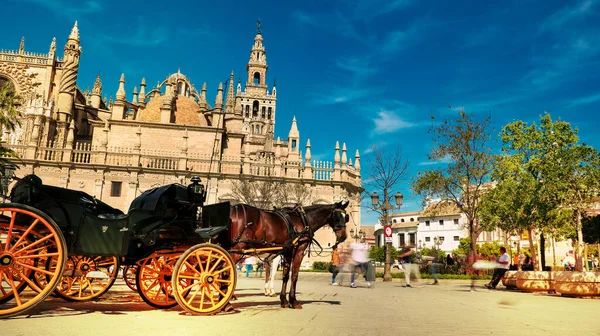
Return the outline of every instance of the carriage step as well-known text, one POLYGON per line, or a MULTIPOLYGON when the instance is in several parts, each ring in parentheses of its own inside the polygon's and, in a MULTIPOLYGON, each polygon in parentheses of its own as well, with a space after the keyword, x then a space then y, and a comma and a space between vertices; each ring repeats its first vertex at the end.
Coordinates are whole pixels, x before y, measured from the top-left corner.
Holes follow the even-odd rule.
POLYGON ((86 276, 86 278, 106 279, 111 278, 106 273, 99 271, 90 271, 86 276))

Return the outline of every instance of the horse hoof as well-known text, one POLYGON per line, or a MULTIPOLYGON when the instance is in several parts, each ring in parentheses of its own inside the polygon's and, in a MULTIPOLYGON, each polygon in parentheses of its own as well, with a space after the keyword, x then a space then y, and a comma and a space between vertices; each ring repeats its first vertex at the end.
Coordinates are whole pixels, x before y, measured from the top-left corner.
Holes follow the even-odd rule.
POLYGON ((302 305, 298 303, 293 303, 295 304, 291 304, 290 307, 290 308, 295 309, 302 309, 302 305))
POLYGON ((237 299, 236 295, 232 295, 231 299, 229 300, 232 301, 236 301, 237 299))
POLYGON ((287 308, 289 307, 289 303, 286 301, 281 303, 281 308, 287 308))

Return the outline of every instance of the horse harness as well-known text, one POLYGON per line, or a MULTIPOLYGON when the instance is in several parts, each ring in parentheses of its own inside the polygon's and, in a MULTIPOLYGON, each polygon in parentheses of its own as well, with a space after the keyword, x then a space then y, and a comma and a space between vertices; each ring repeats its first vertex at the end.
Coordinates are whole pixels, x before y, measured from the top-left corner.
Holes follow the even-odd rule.
MULTIPOLYGON (((232 242, 233 246, 239 243, 247 243, 251 244, 256 243, 275 248, 279 248, 277 253, 274 255, 281 254, 283 251, 297 248, 301 243, 302 238, 308 237, 308 242, 317 244, 322 249, 319 243, 314 238, 314 233, 310 227, 305 211, 300 205, 297 205, 292 208, 275 208, 270 212, 275 214, 281 218, 285 224, 288 232, 288 238, 284 244, 278 244, 266 241, 266 228, 263 232, 262 240, 249 239, 249 234, 246 230, 258 223, 249 222, 245 223, 243 228, 238 235, 232 242), (293 221, 289 214, 297 214, 300 219, 302 224, 302 228, 300 231, 296 231, 293 221), (246 239, 243 238, 245 233, 246 239)), ((243 212, 243 218, 245 221, 247 217, 245 205, 240 205, 243 212)), ((236 217, 239 218, 238 210, 238 206, 235 206, 236 212, 236 217)), ((259 222, 260 220, 260 212, 259 213, 259 222)), ((310 252, 310 244, 309 246, 309 254, 310 252)))

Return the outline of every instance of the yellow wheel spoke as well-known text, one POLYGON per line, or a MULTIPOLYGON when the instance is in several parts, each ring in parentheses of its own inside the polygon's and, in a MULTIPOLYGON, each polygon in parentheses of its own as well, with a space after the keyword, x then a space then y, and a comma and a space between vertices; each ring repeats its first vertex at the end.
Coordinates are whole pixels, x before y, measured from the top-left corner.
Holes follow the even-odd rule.
MULTIPOLYGON (((199 256, 199 253, 195 253, 195 256, 198 262, 199 268, 200 268, 200 272, 204 272, 204 267, 203 269, 202 263, 199 256)), ((187 262, 186 260, 186 263, 187 264, 190 264, 188 263, 187 262)))
POLYGON ((198 286, 198 287, 194 292, 193 294, 187 302, 187 305, 190 305, 193 300, 197 295, 199 291, 203 288, 202 286, 198 286))
POLYGON ((26 264, 20 263, 22 262, 15 261, 15 265, 16 264, 25 268, 30 269, 36 272, 39 272, 52 276, 55 274, 53 273, 44 269, 39 268, 35 267, 26 264))
POLYGON ((217 262, 213 265, 209 271, 209 273, 212 273, 214 270, 219 264, 223 259, 223 256, 220 256, 217 262))
POLYGON ((22 304, 19 294, 14 284, 14 280, 13 282, 12 277, 10 274, 3 273, 7 283, 8 283, 11 288, 15 299, 18 306, 21 306, 22 304))
MULTIPOLYGON (((37 224, 39 221, 39 219, 36 219, 27 229, 21 236, 18 241, 14 244, 9 251, 11 252, 15 251, 14 250, 22 241, 30 232, 37 224)), ((6 243, 8 246, 9 241, 8 239, 6 243)), ((15 216, 14 214, 13 217, 15 216)))
POLYGON ((216 282, 231 284, 232 282, 232 280, 220 279, 215 279, 216 282))
MULTIPOLYGON (((13 215, 11 218, 8 230, 6 237, 6 241, 4 249, 4 251, 8 251, 8 248, 10 243, 12 232, 14 226, 15 218, 16 220, 16 215, 13 214, 13 215)), ((19 240, 20 242, 20 239, 19 240)))
POLYGON ((32 254, 21 256, 16 256, 15 259, 29 259, 43 257, 50 257, 59 256, 59 253, 57 252, 55 253, 37 254, 32 254))
POLYGON ((19 250, 13 253, 15 254, 19 254, 27 250, 31 249, 31 248, 40 244, 45 241, 54 237, 54 234, 52 233, 46 236, 41 239, 34 242, 19 250))
POLYGON ((220 270, 213 273, 212 275, 215 276, 220 274, 228 270, 232 271, 232 267, 230 266, 228 266, 220 270))
POLYGON ((224 297, 227 295, 221 291, 220 288, 219 288, 214 284, 212 284, 212 287, 224 297))
POLYGON ((207 288, 203 287, 202 288, 200 303, 200 310, 203 310, 204 302, 204 293, 206 289, 207 288))
POLYGON ((20 277, 27 282, 30 287, 34 290, 39 293, 42 291, 36 284, 18 270, 15 271, 18 273, 19 273, 20 277))

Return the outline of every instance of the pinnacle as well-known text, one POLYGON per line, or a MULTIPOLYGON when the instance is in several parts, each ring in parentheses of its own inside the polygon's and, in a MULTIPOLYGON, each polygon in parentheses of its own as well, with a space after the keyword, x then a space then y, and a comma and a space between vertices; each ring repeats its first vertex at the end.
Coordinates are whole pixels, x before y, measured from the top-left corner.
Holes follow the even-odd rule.
POLYGON ((76 20, 75 23, 72 29, 71 33, 69 37, 69 39, 73 39, 74 40, 79 41, 79 36, 78 23, 76 20))
POLYGON ((125 77, 123 72, 120 78, 120 82, 124 82, 125 81, 125 77))

